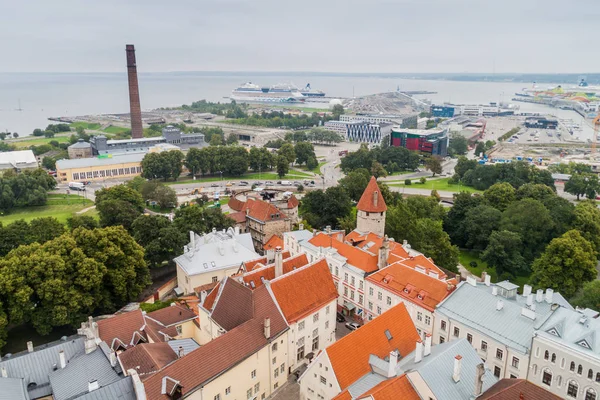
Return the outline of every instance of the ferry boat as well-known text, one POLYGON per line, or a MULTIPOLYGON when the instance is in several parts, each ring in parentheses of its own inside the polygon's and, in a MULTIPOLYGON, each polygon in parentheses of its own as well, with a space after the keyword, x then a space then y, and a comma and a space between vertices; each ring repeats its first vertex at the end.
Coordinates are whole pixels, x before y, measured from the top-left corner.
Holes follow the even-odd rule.
POLYGON ((305 97, 296 86, 285 84, 279 84, 268 87, 262 87, 251 82, 248 82, 233 90, 230 98, 235 101, 246 102, 282 103, 290 103, 303 102, 305 101, 305 97))
POLYGON ((308 84, 300 91, 303 96, 308 97, 323 97, 326 95, 323 91, 312 89, 310 83, 306 83, 308 84))

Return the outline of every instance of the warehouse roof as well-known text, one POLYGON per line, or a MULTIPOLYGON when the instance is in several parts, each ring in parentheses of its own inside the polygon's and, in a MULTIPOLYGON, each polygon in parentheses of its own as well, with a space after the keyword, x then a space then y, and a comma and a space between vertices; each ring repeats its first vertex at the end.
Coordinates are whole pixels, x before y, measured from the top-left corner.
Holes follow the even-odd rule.
POLYGON ((23 150, 19 151, 0 152, 0 166, 7 167, 11 167, 16 168, 29 166, 31 164, 35 164, 37 167, 37 160, 32 150, 23 150))
POLYGON ((115 165, 127 163, 132 163, 141 162, 145 155, 145 153, 133 153, 135 154, 114 155, 116 156, 105 158, 88 158, 72 159, 68 160, 66 159, 56 161, 56 166, 58 170, 77 168, 93 167, 115 165))

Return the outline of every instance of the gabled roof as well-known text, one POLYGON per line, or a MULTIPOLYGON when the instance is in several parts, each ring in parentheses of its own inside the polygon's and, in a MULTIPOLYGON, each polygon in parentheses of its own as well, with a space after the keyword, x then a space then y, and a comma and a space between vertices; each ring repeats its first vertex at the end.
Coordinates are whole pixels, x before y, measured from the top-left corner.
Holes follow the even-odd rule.
POLYGON ((227 214, 228 217, 232 219, 237 223, 242 223, 246 221, 246 213, 244 212, 238 211, 240 212, 236 212, 227 214))
POLYGON ((24 379, 22 378, 0 378, 0 384, 1 388, 0 393, 0 400, 31 400, 27 392, 24 379))
POLYGON ((147 340, 147 336, 143 329, 145 322, 141 309, 137 310, 128 312, 97 321, 99 335, 100 339, 106 343, 109 347, 113 346, 113 342, 116 338, 124 347, 130 346, 135 332, 137 332, 147 340))
MULTIPOLYGON (((258 268, 255 267, 252 271, 245 273, 242 277, 244 284, 252 289, 256 288, 263 285, 263 279, 269 281, 275 278, 275 264, 270 264, 267 266, 262 266, 258 268)), ((301 253, 293 257, 289 257, 282 262, 283 275, 303 266, 308 264, 308 259, 305 253, 301 253)), ((260 264, 255 265, 258 267, 260 264)))
POLYGON ((521 398, 527 400, 558 400, 562 398, 540 387, 523 379, 502 379, 492 386, 477 399, 484 400, 517 400, 521 398))
POLYGON ((270 221, 286 219, 287 215, 285 214, 275 206, 268 202, 261 200, 250 198, 248 198, 244 206, 241 211, 244 212, 248 212, 247 216, 262 222, 270 221))
POLYGON ((371 371, 369 360, 370 356, 374 355, 382 359, 388 356, 392 350, 398 350, 400 356, 404 357, 414 350, 417 342, 420 338, 404 304, 402 303, 393 307, 368 323, 334 343, 325 350, 328 356, 337 380, 342 390, 349 386, 361 377, 371 371), (386 330, 391 334, 392 339, 388 340, 386 330))
POLYGON ((412 256, 400 261, 404 265, 410 267, 414 269, 424 269, 426 273, 431 273, 429 272, 437 273, 440 279, 447 277, 447 274, 442 270, 429 258, 421 254, 416 256, 412 256))
MULTIPOLYGON (((177 360, 151 376, 144 383, 145 389, 148 400, 169 400, 168 396, 161 394, 162 382, 166 377, 179 382, 182 387, 182 393, 184 397, 206 382, 233 367, 268 344, 269 340, 264 336, 264 319, 269 316, 271 323, 271 338, 275 338, 288 328, 286 323, 266 287, 261 287, 254 291, 250 291, 252 295, 252 301, 242 304, 236 304, 240 307, 250 307, 253 311, 253 317, 249 320, 193 351, 184 357, 177 360)), ((218 301, 232 301, 224 298, 218 301)))
POLYGON ((395 400, 399 399, 406 400, 420 400, 420 397, 412 386, 406 374, 384 381, 374 387, 370 390, 357 398, 360 399, 365 399, 371 397, 375 400, 395 400))
POLYGON ((366 272, 372 272, 377 270, 377 256, 374 255, 346 243, 340 241, 324 233, 319 233, 308 241, 311 244, 317 247, 330 248, 334 248, 342 256, 347 259, 347 263, 366 272))
MULTIPOLYGON (((592 316, 593 314, 585 311, 591 311, 582 309, 571 310, 564 307, 560 307, 538 328, 537 335, 569 349, 564 351, 574 351, 585 354, 596 359, 600 359, 600 320, 592 316)), ((556 299, 556 293, 552 296, 556 299)))
POLYGON ((206 310, 211 311, 214 305, 214 303, 220 290, 220 286, 221 282, 218 282, 217 284, 206 297, 202 305, 206 310))
POLYGON ((370 180, 357 205, 357 209, 361 211, 368 212, 383 212, 387 210, 387 205, 386 207, 385 201, 377 184, 376 178, 373 175, 370 180))
POLYGON ((370 282, 414 303, 428 310, 433 311, 438 304, 451 293, 454 287, 445 282, 409 267, 404 265, 401 261, 378 271, 366 278, 370 282))
POLYGON ((253 317, 253 310, 251 306, 252 300, 252 290, 242 285, 234 279, 226 278, 222 282, 222 288, 218 297, 217 301, 213 306, 211 318, 224 329, 228 331, 236 327, 249 320, 253 317))
POLYGON ((77 400, 137 400, 137 396, 134 389, 132 378, 128 376, 120 380, 108 385, 88 393, 77 398, 77 400))
POLYGON ((270 239, 264 244, 263 249, 263 250, 268 251, 266 250, 276 249, 274 248, 279 247, 283 248, 284 244, 283 239, 280 237, 276 235, 272 235, 270 239))
POLYGON ((252 271, 255 265, 258 264, 266 265, 268 261, 266 256, 262 256, 264 257, 255 258, 251 260, 245 261, 243 263, 246 269, 246 271, 252 271))
POLYGON ((131 369, 136 370, 141 375, 145 375, 154 373, 175 360, 179 357, 168 343, 163 342, 161 343, 146 343, 140 344, 131 349, 120 353, 118 357, 124 371, 131 369))
POLYGON ((189 320, 194 318, 195 316, 194 312, 186 307, 178 304, 174 304, 172 305, 149 313, 145 316, 153 319, 157 321, 166 327, 182 323, 189 320))
POLYGON ((303 318, 328 304, 337 298, 338 294, 332 278, 332 276, 325 259, 320 259, 314 263, 305 266, 274 279, 269 283, 274 296, 288 322, 291 323, 303 318))

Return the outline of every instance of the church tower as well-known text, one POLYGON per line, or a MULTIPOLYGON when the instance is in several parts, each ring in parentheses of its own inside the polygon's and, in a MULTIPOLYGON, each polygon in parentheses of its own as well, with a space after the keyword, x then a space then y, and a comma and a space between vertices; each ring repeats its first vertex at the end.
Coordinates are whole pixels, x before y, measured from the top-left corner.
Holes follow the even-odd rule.
POLYGON ((357 230, 362 233, 372 232, 383 237, 385 228, 385 220, 387 208, 375 177, 371 177, 371 179, 361 198, 357 205, 357 230))

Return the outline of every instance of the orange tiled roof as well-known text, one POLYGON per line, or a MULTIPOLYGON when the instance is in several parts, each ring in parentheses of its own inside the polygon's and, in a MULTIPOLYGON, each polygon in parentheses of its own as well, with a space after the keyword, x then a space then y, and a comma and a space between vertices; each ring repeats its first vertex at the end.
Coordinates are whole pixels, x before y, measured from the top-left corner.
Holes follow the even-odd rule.
POLYGON ((236 196, 232 196, 229 200, 228 205, 231 209, 240 212, 238 211, 242 211, 243 208, 245 204, 246 203, 236 198, 236 196))
POLYGON ((219 282, 206 297, 203 304, 202 303, 203 308, 209 311, 212 310, 213 307, 220 288, 220 282, 219 282))
POLYGON ((371 396, 375 400, 395 400, 399 399, 406 400, 420 400, 420 397, 412 386, 407 376, 404 373, 403 375, 384 381, 380 383, 359 397, 357 399, 363 399, 371 396))
POLYGON ((170 363, 176 360, 178 356, 168 343, 164 342, 158 343, 142 343, 129 350, 120 353, 118 357, 124 371, 131 369, 135 369, 140 375, 144 375, 154 373, 170 363))
POLYGON ((327 248, 332 247, 336 249, 339 254, 346 258, 348 263, 366 272, 372 272, 377 270, 377 256, 348 244, 335 239, 323 233, 319 233, 308 241, 314 246, 327 248))
POLYGON ((246 221, 246 213, 241 211, 237 212, 227 214, 228 217, 232 219, 237 223, 242 223, 246 221))
POLYGON ((521 398, 527 400, 558 400, 562 397, 557 396, 541 387, 535 385, 523 379, 509 379, 505 378, 500 380, 486 391, 479 399, 484 400, 518 400, 521 398))
POLYGON ((265 251, 267 250, 276 249, 274 248, 279 247, 283 248, 284 244, 283 239, 280 237, 276 235, 272 235, 270 239, 264 244, 263 248, 265 251))
POLYGON ((333 400, 352 400, 352 396, 347 389, 345 390, 344 390, 332 399, 333 400))
POLYGON ((114 338, 118 339, 125 347, 130 346, 135 331, 140 333, 146 340, 148 335, 141 329, 146 324, 141 310, 137 310, 117 315, 110 318, 104 319, 97 321, 100 339, 106 343, 111 348, 114 338))
POLYGON ((338 294, 331 275, 329 268, 324 258, 275 279, 271 280, 271 289, 284 315, 289 323, 294 322, 308 315, 324 306, 337 298, 338 294))
POLYGON ((367 187, 363 193, 357 205, 357 209, 361 211, 368 212, 383 212, 387 210, 387 207, 384 200, 380 190, 377 184, 376 178, 373 176, 370 181, 367 187), (377 198, 377 201, 375 202, 374 198, 377 198))
MULTIPOLYGON (((260 264, 256 264, 261 268, 255 268, 251 271, 243 275, 242 279, 245 285, 253 289, 254 289, 263 285, 262 278, 269 281, 275 278, 275 265, 270 263, 267 267, 260 264)), ((289 257, 282 262, 283 275, 292 271, 308 264, 308 259, 306 254, 302 253, 293 257, 289 257)))
POLYGON ((293 208, 298 206, 299 204, 299 202, 297 198, 293 195, 292 194, 288 200, 287 205, 288 208, 293 208))
POLYGON ((427 273, 432 272, 437 273, 440 279, 447 277, 447 274, 438 267, 433 262, 430 258, 428 258, 423 255, 417 255, 419 256, 410 257, 401 261, 403 264, 412 268, 420 267, 425 269, 427 273))
POLYGON ((268 221, 281 220, 286 218, 286 215, 275 206, 272 204, 262 200, 248 198, 242 210, 244 212, 248 211, 248 216, 249 216, 260 221, 268 221))
POLYGON ((159 322, 166 327, 180 323, 181 323, 194 318, 195 314, 188 308, 179 304, 175 304, 149 313, 145 316, 159 322))
POLYGON ((253 260, 245 261, 244 264, 246 271, 251 271, 254 267, 255 265, 259 263, 265 265, 267 262, 267 257, 265 256, 266 257, 261 257, 253 260))
POLYGON ((415 349, 416 343, 420 338, 404 304, 402 303, 393 307, 368 323, 334 343, 326 349, 335 375, 342 390, 346 388, 364 375, 370 372, 369 356, 373 354, 383 359, 393 350, 397 349, 403 358, 415 349), (385 333, 387 329, 393 338, 389 341, 385 333))
POLYGON ((449 290, 449 286, 447 282, 438 279, 417 271, 410 267, 403 265, 402 262, 397 262, 367 277, 367 280, 397 295, 423 307, 428 310, 433 311, 436 306, 452 292, 453 287, 449 290))

